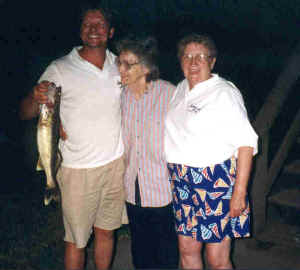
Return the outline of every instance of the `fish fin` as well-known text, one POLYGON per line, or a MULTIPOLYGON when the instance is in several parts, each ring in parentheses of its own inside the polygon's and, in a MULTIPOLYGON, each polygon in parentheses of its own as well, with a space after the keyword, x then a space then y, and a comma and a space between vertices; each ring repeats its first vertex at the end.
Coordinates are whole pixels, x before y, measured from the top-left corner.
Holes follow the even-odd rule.
POLYGON ((124 204, 122 215, 122 224, 129 224, 128 215, 127 214, 126 205, 124 204))
POLYGON ((36 171, 40 171, 44 170, 40 157, 39 157, 36 167, 36 171))

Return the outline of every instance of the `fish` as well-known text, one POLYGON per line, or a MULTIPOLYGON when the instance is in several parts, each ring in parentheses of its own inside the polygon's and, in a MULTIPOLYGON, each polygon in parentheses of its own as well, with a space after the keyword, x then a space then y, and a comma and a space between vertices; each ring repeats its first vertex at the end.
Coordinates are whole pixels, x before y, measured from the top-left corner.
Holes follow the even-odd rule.
POLYGON ((39 118, 37 126, 37 144, 38 148, 39 158, 37 166, 37 170, 44 170, 46 177, 46 187, 44 193, 44 205, 46 206, 50 204, 52 200, 56 201, 60 201, 60 196, 59 189, 56 176, 62 162, 62 156, 58 146, 59 141, 60 137, 60 124, 61 126, 60 117, 61 89, 61 87, 56 87, 55 83, 51 83, 48 88, 47 97, 48 95, 49 100, 54 106, 50 108, 45 104, 40 105, 40 111, 39 118))

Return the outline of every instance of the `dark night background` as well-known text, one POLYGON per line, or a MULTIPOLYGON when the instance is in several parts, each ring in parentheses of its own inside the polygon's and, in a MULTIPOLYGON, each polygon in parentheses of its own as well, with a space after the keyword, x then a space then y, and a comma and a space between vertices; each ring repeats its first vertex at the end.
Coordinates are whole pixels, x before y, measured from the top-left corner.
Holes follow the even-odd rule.
MULTIPOLYGON (((78 16, 80 4, 86 1, 50 0, 41 1, 30 0, 26 1, 0 0, 0 76, 1 80, 0 121, 1 182, 0 195, 0 236, 1 240, 0 251, 0 268, 3 261, 6 269, 55 269, 55 261, 63 255, 61 240, 62 228, 55 209, 42 207, 42 191, 41 177, 34 172, 37 159, 36 132, 36 120, 22 121, 18 117, 20 100, 31 90, 43 71, 52 60, 66 54, 75 46, 80 45, 78 16)), ((190 32, 207 33, 215 39, 219 52, 215 72, 234 82, 241 91, 244 97, 250 120, 253 121, 286 64, 287 59, 299 41, 300 17, 300 0, 102 0, 104 5, 114 10, 116 31, 110 47, 114 51, 113 42, 129 33, 140 35, 152 34, 159 40, 161 77, 176 84, 183 78, 176 56, 176 44, 183 35, 190 32)), ((299 106, 299 79, 295 84, 287 102, 271 131, 271 158, 276 151, 299 106)))
MULTIPOLYGON (((219 52, 215 72, 234 82, 243 93, 250 118, 254 118, 283 68, 286 60, 299 40, 300 12, 300 0, 294 0, 155 0, 103 0, 103 4, 114 10, 116 31, 113 41, 129 33, 140 35, 150 34, 155 36, 159 42, 161 55, 160 59, 161 77, 176 83, 183 78, 176 57, 176 44, 181 36, 191 31, 208 33, 215 39, 219 52)), ((18 110, 20 99, 30 91, 47 65, 54 59, 69 52, 73 46, 80 44, 78 15, 80 4, 85 1, 36 1, 32 0, 26 1, 0 0, 0 22, 1 27, 0 38, 0 62, 1 86, 0 123, 1 139, 4 133, 13 145, 23 151, 26 166, 31 170, 36 158, 34 134, 35 121, 19 121, 18 116, 18 110)))

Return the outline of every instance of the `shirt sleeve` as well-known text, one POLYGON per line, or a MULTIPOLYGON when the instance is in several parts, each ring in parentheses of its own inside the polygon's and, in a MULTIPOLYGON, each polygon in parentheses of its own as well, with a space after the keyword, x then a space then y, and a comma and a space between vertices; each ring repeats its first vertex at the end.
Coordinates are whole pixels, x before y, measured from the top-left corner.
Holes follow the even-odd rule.
POLYGON ((39 82, 46 81, 52 82, 56 84, 56 86, 62 86, 62 82, 61 77, 59 74, 58 69, 56 66, 55 62, 52 62, 46 69, 44 72, 41 76, 39 80, 39 82))
POLYGON ((237 89, 233 89, 229 88, 222 89, 216 97, 215 108, 218 111, 221 136, 224 136, 225 142, 231 145, 235 149, 235 156, 237 156, 238 148, 244 146, 253 147, 254 151, 253 152, 254 156, 257 153, 258 149, 257 145, 258 137, 256 133, 250 123, 247 114, 243 99, 240 93, 237 89))

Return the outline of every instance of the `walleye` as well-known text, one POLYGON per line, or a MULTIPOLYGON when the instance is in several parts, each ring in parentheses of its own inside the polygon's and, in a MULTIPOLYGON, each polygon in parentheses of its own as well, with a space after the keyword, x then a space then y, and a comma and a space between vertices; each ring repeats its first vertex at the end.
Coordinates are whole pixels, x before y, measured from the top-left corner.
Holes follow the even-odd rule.
POLYGON ((44 205, 48 205, 52 200, 59 201, 59 190, 57 184, 56 175, 62 161, 61 153, 58 148, 60 124, 60 110, 61 88, 52 83, 48 88, 47 96, 52 104, 54 105, 53 108, 49 108, 46 104, 41 105, 39 118, 37 130, 37 140, 39 156, 39 160, 37 166, 37 170, 44 170, 46 175, 46 190, 44 196, 44 205))

